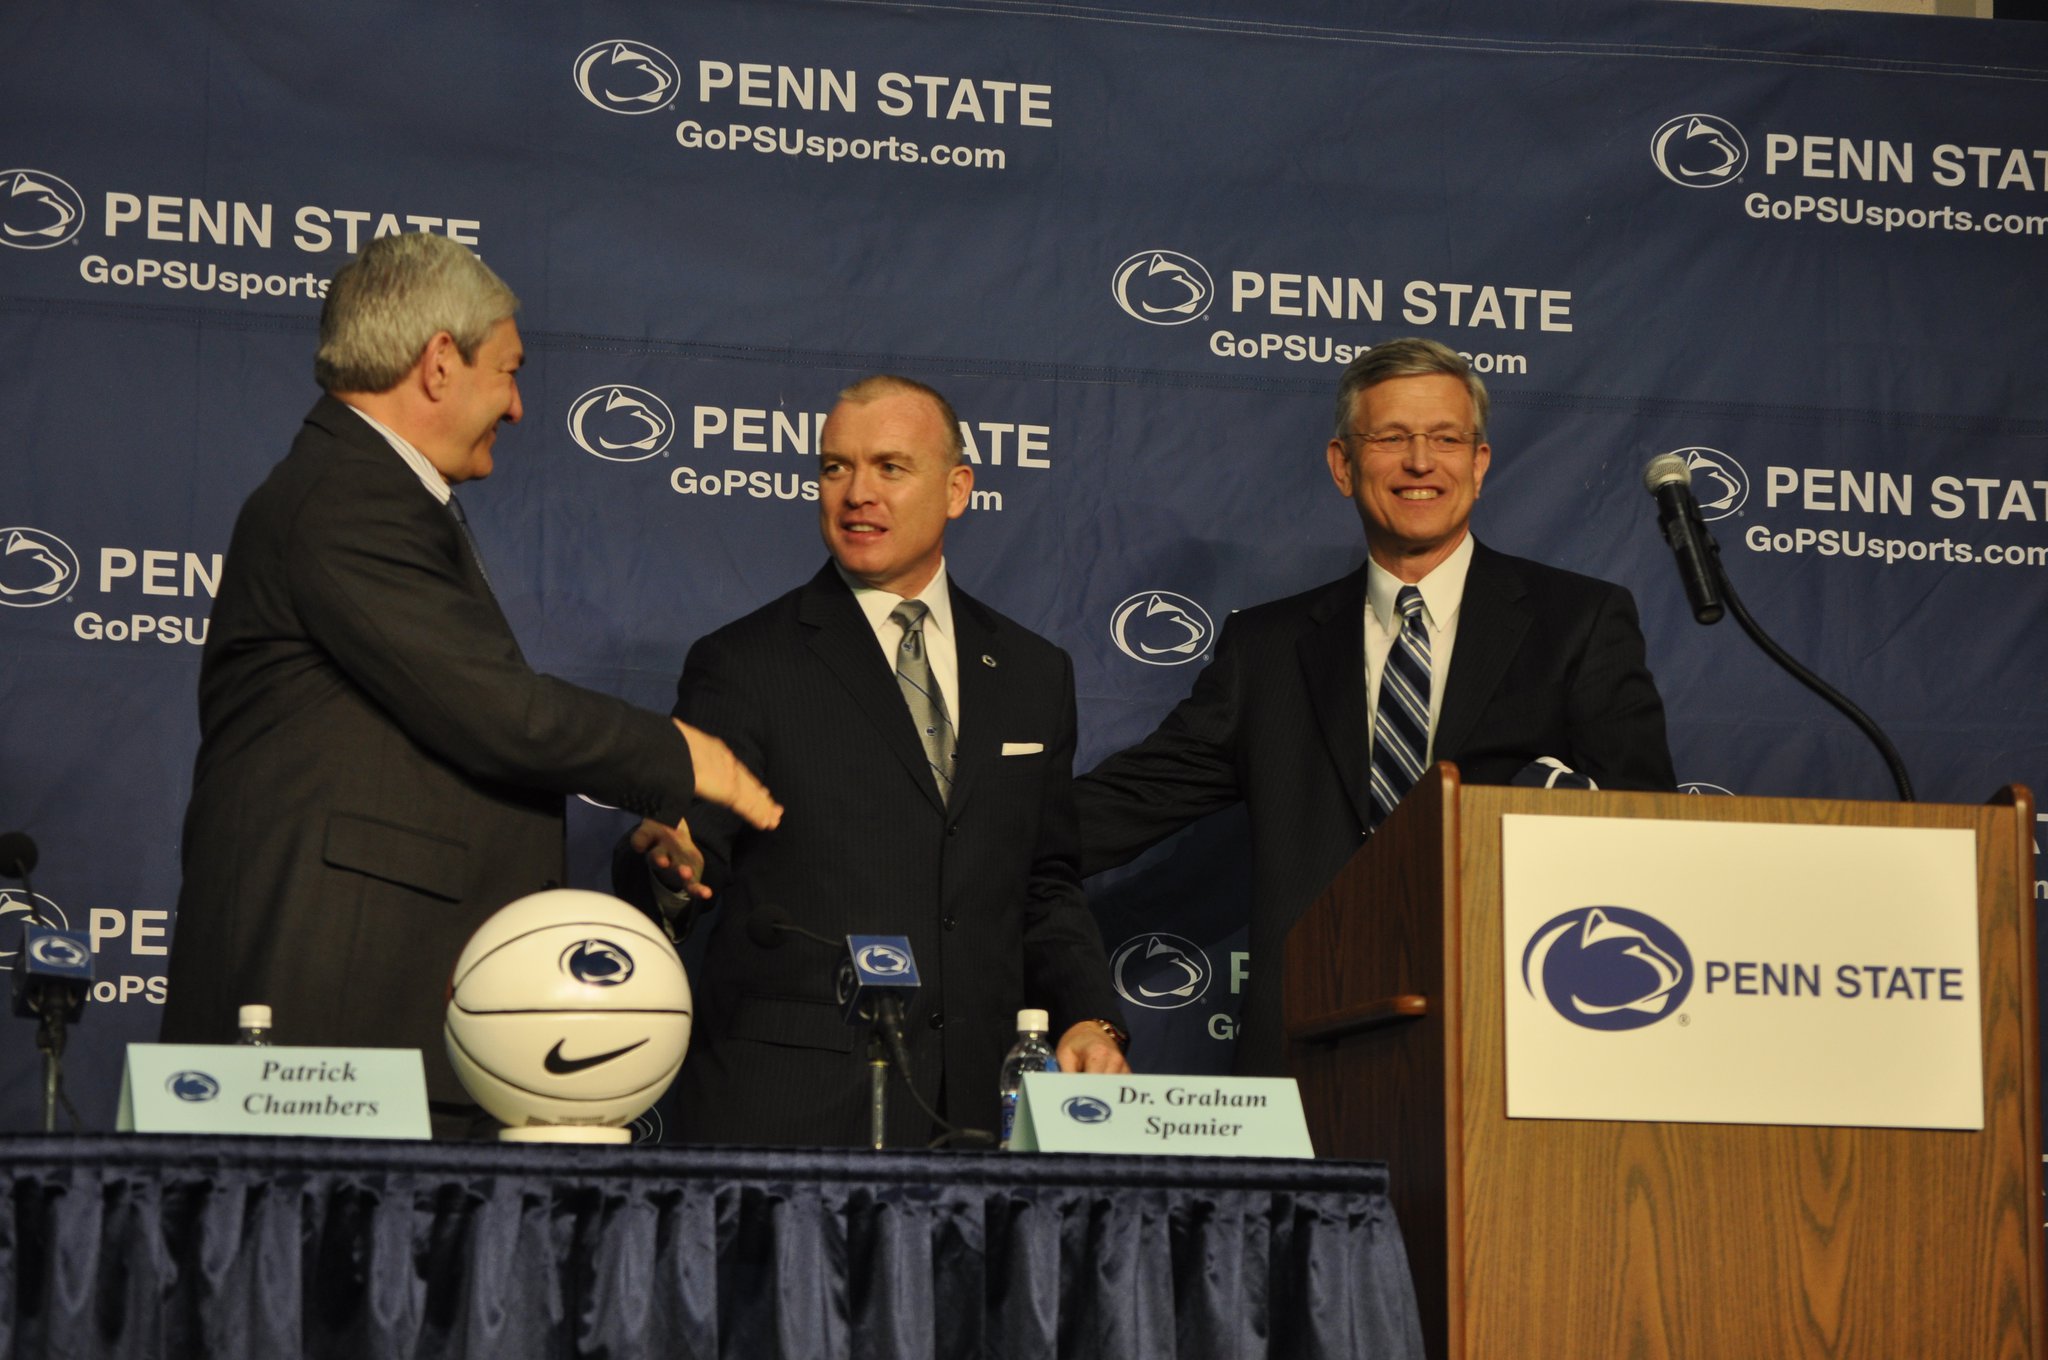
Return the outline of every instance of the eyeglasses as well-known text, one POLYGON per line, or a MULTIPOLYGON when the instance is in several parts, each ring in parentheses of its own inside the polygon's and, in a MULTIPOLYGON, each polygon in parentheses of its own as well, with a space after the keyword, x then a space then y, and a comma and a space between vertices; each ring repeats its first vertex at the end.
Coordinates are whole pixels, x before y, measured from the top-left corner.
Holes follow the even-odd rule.
POLYGON ((1414 433, 1388 432, 1375 434, 1353 431, 1348 436, 1358 441, 1369 451, 1382 455, 1403 456, 1413 440, 1421 439, 1434 454, 1451 455, 1472 450, 1476 444, 1474 435, 1462 432, 1422 432, 1414 433))

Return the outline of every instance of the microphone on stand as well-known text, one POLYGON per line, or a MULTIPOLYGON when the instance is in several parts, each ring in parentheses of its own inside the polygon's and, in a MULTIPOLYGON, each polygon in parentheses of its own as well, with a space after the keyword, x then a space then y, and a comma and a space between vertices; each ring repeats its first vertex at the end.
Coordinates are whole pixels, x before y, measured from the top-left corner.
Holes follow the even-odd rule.
POLYGON ((1658 502, 1660 526, 1677 562, 1681 579, 1696 621, 1705 626, 1719 621, 1724 612, 1717 547, 1702 518, 1691 490, 1691 471, 1680 454, 1664 452, 1651 460, 1644 470, 1644 486, 1658 502))
POLYGON ((1691 473, 1680 454, 1663 453, 1650 460, 1644 471, 1643 484, 1659 503, 1659 522, 1674 554, 1695 619, 1702 624, 1713 624, 1726 612, 1733 614, 1744 631, 1774 662, 1852 721, 1875 746, 1889 769, 1900 801, 1915 801, 1911 781, 1896 747, 1871 718, 1839 691, 1799 662, 1766 634, 1743 605, 1728 576, 1690 489, 1691 473))
POLYGON ((58 1104, 71 1108, 62 1091, 62 1061, 69 1025, 79 1022, 94 979, 94 962, 89 935, 51 926, 33 889, 30 874, 38 860, 37 846, 25 832, 0 833, 0 874, 22 881, 31 919, 24 924, 13 978, 12 1007, 15 1016, 38 1018, 37 1045, 44 1055, 43 1132, 54 1132, 58 1104))
POLYGON ((847 1023, 870 1025, 869 1061, 871 1073, 870 1123, 871 1145, 878 1150, 884 1146, 886 1069, 893 1065, 918 1108, 945 1133, 939 1141, 994 1142, 994 1136, 982 1130, 958 1128, 938 1114, 919 1092, 913 1080, 905 1027, 905 1009, 921 984, 907 936, 849 935, 840 942, 794 923, 786 909, 765 902, 752 907, 744 925, 749 939, 760 949, 777 949, 793 937, 823 946, 838 955, 834 977, 835 993, 847 1023))

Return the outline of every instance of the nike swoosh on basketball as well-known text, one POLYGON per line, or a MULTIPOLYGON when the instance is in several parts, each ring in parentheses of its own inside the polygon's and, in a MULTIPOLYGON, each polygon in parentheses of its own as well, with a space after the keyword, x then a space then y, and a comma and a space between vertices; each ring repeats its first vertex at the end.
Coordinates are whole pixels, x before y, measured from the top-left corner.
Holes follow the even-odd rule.
POLYGON ((559 1040, 545 1057, 544 1066, 549 1073, 557 1075, 567 1075, 588 1069, 612 1060, 643 1046, 650 1040, 643 1039, 635 1043, 612 1051, 575 1059, 565 1058, 562 1051, 566 1040, 559 1040))

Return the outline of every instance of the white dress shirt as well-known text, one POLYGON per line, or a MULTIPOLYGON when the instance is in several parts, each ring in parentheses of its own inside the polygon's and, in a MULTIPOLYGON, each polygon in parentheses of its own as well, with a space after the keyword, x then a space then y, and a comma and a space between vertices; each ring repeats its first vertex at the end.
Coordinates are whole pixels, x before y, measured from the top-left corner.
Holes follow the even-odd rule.
MULTIPOLYGON (((927 605, 929 611, 924 623, 925 653, 945 704, 947 715, 957 736, 962 726, 958 678, 958 655, 946 568, 943 559, 932 580, 914 597, 927 605)), ((904 629, 889 616, 905 598, 887 590, 865 586, 840 568, 841 578, 845 580, 873 631, 893 674, 904 629)))

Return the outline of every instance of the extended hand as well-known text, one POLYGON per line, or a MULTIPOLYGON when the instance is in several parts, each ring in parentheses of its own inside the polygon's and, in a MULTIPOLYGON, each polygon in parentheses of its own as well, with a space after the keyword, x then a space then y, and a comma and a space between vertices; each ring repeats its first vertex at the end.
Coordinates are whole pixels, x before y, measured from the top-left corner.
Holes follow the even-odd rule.
POLYGON ((684 887, 674 890, 700 899, 711 897, 711 890, 700 881, 704 858, 691 836, 686 821, 672 828, 661 822, 647 818, 631 833, 630 844, 635 851, 642 853, 657 870, 670 871, 682 878, 684 887))
POLYGON ((1094 1021, 1083 1021, 1070 1026, 1060 1039, 1055 1051, 1062 1071, 1070 1073, 1119 1074, 1131 1071, 1123 1053, 1112 1038, 1094 1021))
POLYGON ((737 758, 723 741, 676 719, 671 719, 689 744, 696 778, 695 791, 698 797, 731 808, 742 818, 759 829, 772 829, 779 823, 783 810, 760 780, 737 758))

